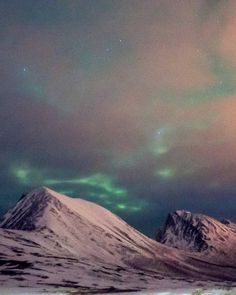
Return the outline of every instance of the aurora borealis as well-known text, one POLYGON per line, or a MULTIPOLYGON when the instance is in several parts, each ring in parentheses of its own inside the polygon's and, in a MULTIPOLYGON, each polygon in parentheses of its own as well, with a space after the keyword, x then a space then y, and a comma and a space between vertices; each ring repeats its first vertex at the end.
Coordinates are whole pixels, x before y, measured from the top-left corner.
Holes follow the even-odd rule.
POLYGON ((0 154, 1 171, 0 178, 0 203, 1 213, 15 203, 21 193, 37 186, 45 186, 74 197, 81 197, 98 203, 119 215, 138 229, 151 235, 164 219, 167 213, 176 209, 183 209, 208 214, 218 218, 230 218, 235 221, 236 178, 236 0, 218 0, 82 0, 0 0, 1 33, 0 154))

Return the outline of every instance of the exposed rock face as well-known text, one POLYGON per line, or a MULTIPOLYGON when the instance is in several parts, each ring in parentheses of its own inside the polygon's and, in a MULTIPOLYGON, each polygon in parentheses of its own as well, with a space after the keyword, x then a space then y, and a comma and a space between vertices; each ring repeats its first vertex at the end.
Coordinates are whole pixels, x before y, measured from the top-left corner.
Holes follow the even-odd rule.
POLYGON ((220 222, 208 216, 201 214, 196 214, 186 211, 182 210, 178 210, 173 213, 169 214, 165 223, 163 227, 157 232, 156 240, 166 245, 180 249, 189 251, 194 252, 219 252, 227 254, 226 250, 232 247, 230 246, 236 245, 236 238, 235 231, 231 222, 227 221, 220 222))
POLYGON ((227 219, 223 219, 222 221, 221 219, 221 223, 225 225, 235 232, 236 234, 236 223, 234 223, 231 221, 227 219))
POLYGON ((30 231, 42 228, 41 227, 39 221, 40 219, 45 213, 49 204, 54 205, 57 207, 59 203, 57 200, 48 194, 46 188, 41 188, 36 190, 29 194, 24 194, 13 208, 8 211, 0 220, 0 228, 19 230, 23 230, 30 231))

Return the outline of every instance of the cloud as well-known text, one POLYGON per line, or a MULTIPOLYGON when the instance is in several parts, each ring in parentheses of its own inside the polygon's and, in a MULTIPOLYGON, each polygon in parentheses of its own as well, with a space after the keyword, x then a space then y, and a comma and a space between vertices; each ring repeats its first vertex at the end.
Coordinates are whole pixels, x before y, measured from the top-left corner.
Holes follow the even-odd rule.
MULTIPOLYGON (((145 214, 144 220, 155 219, 154 215, 158 214, 158 222, 167 212, 175 207, 186 207, 218 213, 215 203, 206 202, 207 198, 217 201, 221 193, 229 196, 229 203, 233 200, 235 167, 235 102, 234 19, 233 14, 235 2, 199 1, 132 1, 87 1, 69 1, 63 4, 57 4, 54 11, 51 4, 43 3, 40 11, 37 4, 31 4, 27 1, 17 5, 5 4, 8 17, 3 18, 1 53, 3 68, 1 74, 2 86, 0 92, 1 111, 0 122, 0 162, 5 171, 0 178, 2 190, 12 195, 12 201, 22 191, 36 185, 51 185, 56 189, 74 196, 82 195, 107 207, 140 225, 139 217, 133 217, 135 212, 145 214)), ((229 216, 233 211, 226 206, 223 211, 229 216)))

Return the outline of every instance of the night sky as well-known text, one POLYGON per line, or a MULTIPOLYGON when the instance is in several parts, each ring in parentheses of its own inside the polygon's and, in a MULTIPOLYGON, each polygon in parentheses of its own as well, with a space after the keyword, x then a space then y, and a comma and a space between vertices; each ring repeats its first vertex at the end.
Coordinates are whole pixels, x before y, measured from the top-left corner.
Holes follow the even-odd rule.
POLYGON ((22 193, 38 186, 46 186, 73 197, 81 197, 98 203, 112 211, 146 234, 153 236, 169 211, 181 209, 204 213, 214 217, 236 219, 236 1, 198 0, 36 0, 0 0, 0 63, 1 67, 0 108, 0 214, 12 206, 22 193))

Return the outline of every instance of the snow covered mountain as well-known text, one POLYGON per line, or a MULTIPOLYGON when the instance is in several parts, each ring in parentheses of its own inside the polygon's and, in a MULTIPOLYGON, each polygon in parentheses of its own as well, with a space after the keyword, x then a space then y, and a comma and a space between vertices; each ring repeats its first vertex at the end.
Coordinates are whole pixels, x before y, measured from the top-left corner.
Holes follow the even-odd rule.
MULTIPOLYGON (((44 187, 35 190, 23 196, 14 207, 5 214, 0 222, 0 228, 11 230, 17 230, 43 234, 48 247, 49 240, 53 247, 53 251, 81 258, 85 257, 97 261, 111 261, 115 263, 121 262, 128 263, 138 261, 140 257, 145 258, 149 261, 154 256, 159 254, 154 252, 156 252, 156 243, 131 227, 117 216, 104 208, 94 203, 78 198, 74 199, 63 195, 44 187)), ((162 250, 167 252, 166 247, 162 247, 162 250)))
POLYGON ((158 232, 156 238, 157 241, 172 247, 193 252, 199 252, 205 255, 218 255, 219 258, 232 260, 233 257, 236 265, 236 229, 235 224, 227 220, 221 222, 208 216, 201 214, 194 214, 190 212, 182 210, 178 210, 169 214, 163 227, 158 232))
POLYGON ((184 267, 180 265, 185 263, 185 259, 174 250, 162 245, 157 245, 155 241, 148 238, 131 227, 118 217, 100 206, 82 199, 72 199, 47 188, 43 187, 34 190, 27 194, 22 196, 15 206, 6 213, 0 221, 0 286, 17 286, 34 287, 43 286, 79 288, 80 292, 87 289, 112 290, 133 290, 147 288, 147 281, 150 288, 154 283, 165 284, 165 280, 169 281, 171 277, 178 276, 176 269, 184 267), (174 266, 176 259, 179 259, 179 266, 174 266))
POLYGON ((114 214, 97 204, 80 199, 72 199, 47 188, 41 187, 26 194, 0 219, 0 286, 43 287, 41 288, 53 287, 76 288, 80 292, 101 291, 134 290, 163 288, 172 286, 183 285, 183 280, 227 280, 236 282, 235 265, 227 264, 217 264, 213 261, 200 258, 194 255, 189 255, 148 238, 130 226, 114 214))

